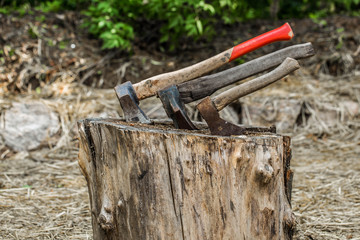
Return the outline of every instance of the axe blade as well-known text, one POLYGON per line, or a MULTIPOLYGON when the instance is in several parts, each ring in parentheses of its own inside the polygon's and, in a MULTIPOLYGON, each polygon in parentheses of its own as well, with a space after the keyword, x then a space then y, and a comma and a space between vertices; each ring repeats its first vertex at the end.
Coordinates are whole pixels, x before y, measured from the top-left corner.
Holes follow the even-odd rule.
POLYGON ((128 122, 138 122, 150 124, 152 122, 151 121, 141 109, 139 106, 139 101, 136 94, 134 89, 131 83, 129 81, 115 87, 115 91, 120 104, 124 113, 125 119, 128 122))
POLYGON ((241 135, 249 133, 259 133, 261 132, 276 133, 276 129, 275 126, 267 127, 252 127, 237 125, 228 122, 221 118, 220 117, 218 111, 213 104, 210 98, 208 97, 201 102, 197 105, 198 110, 199 110, 201 115, 207 123, 211 132, 211 134, 215 135, 226 136, 237 135, 241 135))
POLYGON ((176 86, 174 85, 171 86, 160 91, 157 92, 158 96, 162 102, 165 110, 168 116, 169 117, 173 120, 174 126, 179 129, 197 130, 197 129, 189 118, 187 114, 185 109, 185 105, 183 103, 180 99, 180 95, 178 90, 176 86))

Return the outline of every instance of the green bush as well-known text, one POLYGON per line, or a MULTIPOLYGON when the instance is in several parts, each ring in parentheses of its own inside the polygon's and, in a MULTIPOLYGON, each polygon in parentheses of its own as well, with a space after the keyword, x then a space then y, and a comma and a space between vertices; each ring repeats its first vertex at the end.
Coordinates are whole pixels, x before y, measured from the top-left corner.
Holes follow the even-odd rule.
POLYGON ((84 24, 88 28, 90 33, 100 37, 104 41, 103 48, 111 48, 115 47, 125 49, 129 49, 133 40, 135 35, 140 35, 144 27, 141 23, 146 22, 155 22, 158 27, 154 29, 160 34, 158 41, 161 43, 166 43, 173 49, 182 38, 190 38, 197 40, 202 37, 210 37, 215 33, 214 28, 215 23, 220 20, 225 23, 231 23, 257 17, 246 1, 226 0, 215 1, 193 0, 149 0, 151 1, 137 0, 124 1, 118 0, 109 0, 105 1, 93 0, 91 6, 82 12, 88 17, 84 24))
MULTIPOLYGON (((94 0, 92 5, 88 9, 82 12, 88 17, 84 22, 83 27, 87 27, 88 31, 92 34, 98 37, 103 40, 103 48, 117 48, 129 50, 131 47, 131 42, 134 37, 134 32, 133 28, 130 24, 131 16, 132 16, 130 4, 123 4, 119 1, 102 1, 94 0), (128 9, 127 16, 121 16, 125 13, 123 11, 128 9), (123 21, 123 19, 127 19, 128 16, 128 23, 123 21)), ((131 3, 135 1, 130 1, 127 3, 131 3)))
POLYGON ((282 18, 305 18, 303 17, 320 18, 325 17, 332 14, 339 13, 352 13, 356 14, 360 9, 360 0, 320 0, 322 1, 316 0, 294 0, 290 1, 280 1, 280 10, 278 14, 282 18))
POLYGON ((55 11, 71 9, 69 10, 83 9, 87 6, 83 4, 85 4, 89 2, 89 0, 3 0, 1 1, 0 2, 0 8, 9 7, 13 10, 16 10, 24 5, 27 5, 33 7, 37 7, 43 11, 51 10, 55 11))
POLYGON ((0 13, 8 13, 14 10, 20 14, 31 13, 32 6, 44 12, 56 12, 66 10, 78 10, 85 16, 83 25, 90 33, 103 41, 102 47, 106 49, 117 48, 129 51, 135 38, 141 38, 148 25, 152 26, 151 30, 157 38, 158 42, 172 49, 176 47, 179 41, 185 39, 198 40, 202 38, 211 38, 215 33, 215 25, 219 23, 230 24, 256 18, 263 18, 276 17, 280 19, 310 17, 315 20, 337 12, 359 13, 359 6, 360 0, 294 0, 290 1, 280 0, 164 0, 48 0, 44 1, 38 0, 1 0, 0 5, 0 13), (279 4, 279 11, 270 13, 271 5, 279 4))

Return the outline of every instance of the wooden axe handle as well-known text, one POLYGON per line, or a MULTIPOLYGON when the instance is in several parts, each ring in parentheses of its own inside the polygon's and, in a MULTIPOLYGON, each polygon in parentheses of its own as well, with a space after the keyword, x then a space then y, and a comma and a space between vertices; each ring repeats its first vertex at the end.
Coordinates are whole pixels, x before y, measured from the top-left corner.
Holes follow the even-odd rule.
POLYGON ((217 55, 198 63, 179 70, 151 77, 133 85, 136 93, 139 100, 155 95, 156 92, 169 86, 174 85, 193 79, 213 70, 245 54, 263 46, 272 43, 272 42, 289 40, 294 36, 290 25, 287 23, 282 26, 251 39, 244 42, 217 55))
POLYGON ((254 75, 270 69, 279 65, 288 57, 298 59, 314 56, 315 52, 311 43, 306 43, 304 44, 300 44, 294 45, 260 57, 250 61, 229 69, 210 75, 203 76, 177 85, 183 103, 189 103, 209 96, 219 89, 254 75))
POLYGON ((263 75, 259 77, 232 88, 218 95, 212 99, 212 101, 217 110, 220 111, 232 102, 239 98, 249 94, 265 87, 284 77, 294 71, 300 67, 299 63, 294 59, 290 58, 286 58, 279 66, 270 72, 263 75))

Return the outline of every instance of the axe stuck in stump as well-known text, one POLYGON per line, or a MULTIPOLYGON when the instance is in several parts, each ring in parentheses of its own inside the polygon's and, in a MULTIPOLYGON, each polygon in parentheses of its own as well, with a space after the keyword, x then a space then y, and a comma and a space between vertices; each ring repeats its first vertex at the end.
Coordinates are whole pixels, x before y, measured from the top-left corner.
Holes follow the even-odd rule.
MULTIPOLYGON (((245 132, 275 132, 275 128, 251 127, 238 126, 230 123, 220 118, 218 112, 237 99, 244 96, 259 90, 279 80, 294 71, 300 67, 297 61, 292 58, 286 58, 279 66, 270 72, 226 91, 211 99, 207 97, 198 104, 197 107, 201 115, 207 123, 212 134, 225 136, 234 135, 239 135, 245 132)), ((163 103, 167 113, 174 121, 174 125, 184 129, 193 130, 197 129, 188 116, 176 86, 173 85, 159 93, 159 96, 163 103)))
POLYGON ((288 57, 295 59, 300 59, 312 56, 314 55, 314 50, 311 43, 306 43, 288 47, 266 55, 240 65, 218 73, 201 77, 178 85, 173 85, 158 92, 158 96, 162 102, 168 117, 172 119, 176 128, 192 130, 197 129, 191 121, 186 112, 184 104, 198 100, 203 98, 209 96, 217 90, 229 85, 277 66, 283 62, 288 57))
POLYGON ((277 81, 296 70, 300 67, 297 61, 291 58, 286 58, 279 66, 270 72, 252 80, 230 89, 212 98, 207 97, 198 104, 197 107, 201 115, 207 123, 212 134, 215 135, 227 136, 234 135, 241 135, 247 132, 276 132, 275 127, 266 128, 262 127, 248 127, 235 125, 224 120, 220 117, 218 112, 237 99, 247 95, 265 87, 277 81))
POLYGON ((193 65, 179 70, 151 77, 133 85, 129 81, 115 87, 115 91, 124 113, 125 120, 128 122, 132 122, 151 123, 151 121, 141 109, 139 106, 139 101, 146 98, 156 95, 157 92, 169 86, 179 84, 194 79, 223 65, 236 59, 245 54, 268 44, 278 41, 284 41, 292 39, 293 35, 293 31, 288 23, 286 23, 282 26, 244 42, 217 55, 193 65))
POLYGON ((292 239, 295 228, 296 220, 291 208, 291 195, 293 172, 290 168, 291 153, 290 138, 276 134, 276 127, 252 127, 232 124, 219 117, 219 112, 235 100, 265 87, 283 78, 300 67, 296 60, 314 55, 314 50, 311 43, 295 45, 272 53, 219 73, 201 77, 200 76, 244 54, 271 42, 291 39, 293 35, 290 25, 286 24, 281 27, 240 44, 211 58, 186 68, 152 77, 133 85, 129 82, 116 86, 115 90, 127 122, 146 123, 142 124, 125 123, 122 119, 86 119, 78 122, 79 140, 79 165, 88 185, 94 239, 268 239, 292 239), (154 124, 139 107, 139 101, 157 94, 161 100, 167 113, 173 120, 174 126, 166 121, 160 121, 154 124), (205 121, 212 135, 206 131, 174 131, 174 127, 191 129, 196 129, 186 112, 183 104, 202 99, 197 108, 205 121), (270 71, 244 83, 235 86, 215 96, 209 96, 219 89, 266 70, 270 71))

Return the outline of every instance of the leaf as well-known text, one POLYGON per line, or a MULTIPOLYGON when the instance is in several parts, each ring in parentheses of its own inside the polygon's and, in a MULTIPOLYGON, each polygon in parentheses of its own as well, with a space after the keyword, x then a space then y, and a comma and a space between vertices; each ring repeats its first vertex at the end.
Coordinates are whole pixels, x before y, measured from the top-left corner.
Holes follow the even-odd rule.
POLYGON ((201 8, 205 11, 207 11, 211 13, 212 15, 215 14, 215 8, 210 4, 203 2, 205 1, 200 1, 197 6, 201 8))
POLYGON ((212 5, 208 4, 205 4, 204 6, 204 10, 208 11, 212 14, 215 14, 215 9, 212 5))
POLYGON ((101 33, 99 37, 102 39, 109 39, 113 38, 113 34, 110 32, 103 32, 102 35, 101 33))
POLYGON ((165 34, 167 35, 162 35, 162 36, 159 41, 161 43, 168 42, 169 38, 169 34, 165 34))
POLYGON ((336 31, 337 33, 341 33, 344 32, 345 29, 342 27, 341 28, 337 28, 336 31))
POLYGON ((107 21, 103 20, 98 23, 98 27, 101 29, 102 28, 105 26, 106 22, 107 21))
POLYGON ((176 15, 175 17, 169 20, 168 28, 170 29, 174 28, 183 22, 183 17, 182 19, 181 15, 176 15))
POLYGON ((112 7, 110 6, 109 2, 105 1, 103 1, 99 3, 97 7, 99 11, 100 10, 104 12, 108 12, 108 9, 112 7))
POLYGON ((195 18, 197 28, 199 35, 202 35, 203 33, 203 29, 202 22, 197 18, 196 20, 195 18))
MULTIPOLYGON (((35 91, 37 94, 41 94, 41 88, 39 87, 38 86, 35 90, 35 91)), ((23 187, 24 187, 24 186, 23 185, 23 187)))

